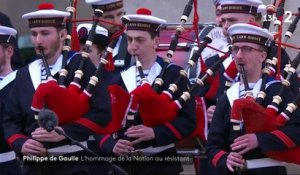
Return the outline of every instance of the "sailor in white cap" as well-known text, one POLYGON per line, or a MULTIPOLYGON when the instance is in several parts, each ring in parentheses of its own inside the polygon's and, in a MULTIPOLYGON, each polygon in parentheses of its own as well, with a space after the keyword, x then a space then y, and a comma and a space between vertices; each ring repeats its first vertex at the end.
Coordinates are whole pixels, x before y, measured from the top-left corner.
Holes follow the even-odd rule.
MULTIPOLYGON (((16 43, 16 39, 17 31, 11 27, 0 26, 0 100, 1 98, 0 105, 1 110, 0 117, 2 123, 5 111, 5 103, 9 97, 8 95, 11 89, 16 75, 16 71, 13 71, 11 64, 11 59, 14 53, 14 47, 16 43)), ((16 158, 16 155, 7 142, 4 137, 4 130, 1 124, 0 131, 1 140, 0 147, 0 174, 21 174, 21 167, 19 162, 16 158)))
MULTIPOLYGON (((18 155, 23 156, 23 174, 53 174, 54 171, 60 174, 80 174, 88 173, 88 169, 85 164, 74 164, 74 162, 64 161, 59 160, 58 156, 77 156, 83 153, 83 149, 77 146, 72 146, 64 136, 57 134, 54 130, 50 132, 39 126, 31 107, 33 96, 40 84, 46 80, 45 66, 41 58, 39 58, 17 72, 16 79, 9 98, 7 102, 7 114, 4 121, 5 135, 8 142, 13 149, 18 155), (44 162, 35 161, 35 157, 41 157, 42 155, 44 162), (49 157, 57 156, 56 162, 50 161, 49 157), (52 162, 57 165, 51 165, 52 162)), ((58 80, 58 73, 62 67, 62 62, 63 58, 62 51, 63 44, 66 37, 66 32, 65 25, 66 19, 70 14, 66 12, 55 10, 53 5, 48 3, 39 4, 39 10, 23 15, 23 19, 28 19, 32 42, 38 54, 43 49, 45 59, 48 64, 52 76, 58 80)), ((83 120, 71 122, 66 124, 60 124, 58 127, 71 137, 82 142, 84 146, 88 137, 96 132, 98 124, 104 126, 109 122, 110 116, 109 108, 105 107, 109 104, 108 98, 108 94, 104 92, 104 88, 99 83, 91 99, 91 104, 93 112, 89 113, 82 117, 83 120)), ((74 72, 78 69, 82 56, 77 52, 70 51, 67 55, 67 62, 66 69, 68 73, 65 84, 67 87, 74 78, 74 72)), ((83 90, 88 85, 88 81, 95 71, 95 66, 88 58, 85 62, 82 70, 84 74, 81 83, 83 90)))
MULTIPOLYGON (((15 70, 24 66, 24 65, 29 62, 22 57, 24 57, 24 53, 22 56, 21 54, 18 42, 16 42, 14 50, 14 54, 11 61, 13 70, 15 70)), ((0 26, 4 26, 12 28, 14 28, 14 26, 12 24, 9 16, 1 12, 0 13, 0 26)), ((18 41, 18 37, 17 35, 17 39, 18 41)))
MULTIPOLYGON (((216 12, 220 13, 220 17, 221 23, 220 27, 223 28, 215 27, 209 34, 213 39, 211 44, 224 52, 228 52, 230 40, 227 33, 227 29, 232 25, 238 23, 260 23, 261 13, 257 8, 262 4, 261 0, 213 0, 213 2, 216 6, 216 12), (220 34, 221 29, 223 33, 220 34)), ((212 119, 218 97, 219 97, 225 93, 227 87, 224 85, 229 82, 230 84, 235 78, 235 72, 233 77, 227 76, 232 72, 231 68, 231 64, 234 64, 231 55, 222 62, 222 63, 218 72, 214 75, 214 81, 210 84, 206 84, 204 88, 200 88, 197 93, 201 96, 204 96, 206 101, 207 113, 208 122, 210 123, 212 119)), ((212 66, 219 58, 221 53, 217 53, 210 48, 206 48, 202 53, 206 67, 212 66), (211 57, 206 57, 207 53, 209 53, 211 57)), ((199 34, 203 33, 202 36, 206 36, 203 30, 199 34)), ((198 62, 197 67, 200 67, 198 62)))
MULTIPOLYGON (((104 22, 99 22, 100 26, 101 26, 107 29, 109 34, 109 38, 112 39, 111 36, 117 32, 119 32, 121 29, 120 25, 123 25, 121 18, 125 13, 123 0, 85 0, 86 3, 92 5, 93 9, 97 8, 103 11, 103 15, 99 18, 116 24, 118 25, 109 24, 104 22)), ((132 65, 134 60, 131 60, 131 56, 130 55, 127 51, 127 38, 125 33, 123 33, 119 38, 117 44, 114 49, 113 52, 114 72, 117 73, 126 69, 131 65, 132 65)))
MULTIPOLYGON (((126 155, 130 156, 130 152, 138 151, 138 153, 148 156, 147 161, 138 161, 128 162, 128 171, 132 174, 179 174, 182 170, 181 162, 177 160, 171 161, 167 160, 168 156, 178 156, 176 150, 174 143, 192 133, 195 127, 195 113, 193 105, 193 99, 191 99, 179 112, 175 119, 170 122, 162 123, 152 127, 145 126, 140 115, 135 115, 135 126, 127 128, 123 128, 123 131, 117 133, 109 136, 98 136, 100 150, 106 152, 111 152, 115 155, 120 156, 126 155), (155 155, 162 158, 159 162, 154 159, 155 155), (125 133, 127 137, 121 137, 125 133)), ((141 64, 143 73, 148 79, 151 85, 162 69, 163 65, 163 59, 157 55, 156 49, 159 43, 160 28, 166 21, 151 15, 151 11, 145 8, 141 8, 137 10, 137 14, 131 14, 121 17, 128 22, 126 24, 127 28, 128 50, 141 64)), ((133 65, 126 70, 120 73, 117 78, 115 83, 121 86, 126 92, 131 92, 141 84, 141 76, 136 65, 133 65)), ((163 77, 164 85, 159 91, 159 93, 168 88, 170 83, 174 83, 179 75, 180 67, 171 63, 167 68, 166 73, 163 77)), ((177 99, 180 94, 187 89, 188 81, 186 77, 178 87, 178 94, 173 98, 177 99)), ((144 94, 145 96, 150 94, 144 94)), ((125 113, 123 116, 127 116, 125 113)))
MULTIPOLYGON (((95 66, 96 67, 98 67, 100 60, 101 54, 105 49, 108 45, 109 41, 108 36, 108 30, 98 25, 95 30, 95 38, 94 38, 92 47, 90 48, 89 57, 95 66)), ((80 49, 83 50, 85 46, 85 43, 88 38, 88 36, 92 27, 92 24, 88 23, 83 23, 78 25, 77 30, 78 35, 80 43, 80 49)))
POLYGON ((241 1, 237 0, 220 0, 219 2, 221 5, 221 12, 222 16, 221 16, 223 31, 226 36, 227 34, 227 29, 232 25, 238 23, 257 23, 258 25, 262 25, 261 20, 262 16, 261 16, 264 11, 265 13, 266 8, 263 4, 261 0, 245 0, 241 1))
MULTIPOLYGON (((97 8, 103 11, 103 14, 101 18, 111 22, 116 23, 120 25, 122 25, 121 17, 125 14, 125 12, 123 6, 123 0, 86 0, 84 1, 88 4, 91 4, 93 8, 97 8)), ((104 27, 109 31, 110 35, 120 30, 120 26, 118 26, 100 22, 100 25, 104 27)))
MULTIPOLYGON (((240 78, 240 80, 231 86, 224 95, 219 98, 209 132, 207 144, 207 150, 210 163, 218 170, 217 174, 226 172, 229 173, 239 169, 241 174, 286 174, 286 170, 282 162, 275 160, 266 157, 266 153, 274 151, 286 150, 300 144, 300 139, 296 136, 300 134, 299 128, 300 126, 299 117, 299 111, 296 111, 294 118, 287 124, 283 127, 273 132, 246 133, 245 126, 247 124, 247 128, 251 127, 249 123, 239 123, 241 130, 237 133, 236 129, 231 122, 233 101, 244 97, 246 85, 244 80, 247 79, 249 88, 255 99, 262 84, 262 67, 267 55, 267 51, 269 44, 273 39, 273 35, 265 29, 249 24, 234 24, 228 29, 228 33, 232 41, 232 53, 236 64, 239 70, 242 65, 245 71, 244 79, 240 78)), ((268 77, 265 92, 267 94, 262 105, 265 107, 272 103, 273 95, 278 94, 281 83, 273 77, 268 77)), ((282 105, 279 109, 278 113, 282 112, 287 103, 293 101, 293 92, 286 88, 282 97, 283 101, 282 105)), ((254 126, 256 121, 252 121, 254 126)))
MULTIPOLYGON (((223 32, 227 39, 227 42, 230 43, 230 39, 227 33, 228 28, 233 24, 244 23, 254 23, 261 27, 263 22, 261 21, 262 17, 266 12, 266 7, 261 0, 218 0, 221 5, 221 16, 223 32)), ((212 119, 217 99, 227 90, 225 84, 231 84, 235 81, 236 75, 236 70, 231 56, 224 60, 220 69, 219 74, 220 79, 217 92, 215 96, 209 100, 211 102, 208 108, 207 113, 208 119, 210 120, 212 119)), ((288 54, 284 51, 282 51, 281 60, 281 68, 282 70, 290 60, 288 54)), ((291 86, 294 92, 298 92, 299 82, 296 75, 292 76, 293 85, 291 86)), ((208 59, 205 63, 208 67, 214 63, 217 59, 208 59)), ((277 53, 276 48, 274 53, 277 53)))
POLYGON ((215 11, 216 19, 215 17, 217 25, 220 26, 222 25, 222 22, 220 16, 221 18, 221 5, 219 1, 221 0, 213 0, 213 3, 215 7, 215 11))

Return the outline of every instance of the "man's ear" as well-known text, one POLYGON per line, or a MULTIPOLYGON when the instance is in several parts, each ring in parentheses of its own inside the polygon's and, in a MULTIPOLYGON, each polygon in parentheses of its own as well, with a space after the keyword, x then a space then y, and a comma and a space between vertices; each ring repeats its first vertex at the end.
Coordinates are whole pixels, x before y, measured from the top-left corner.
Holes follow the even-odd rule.
POLYGON ((155 37, 154 39, 155 45, 154 44, 155 49, 157 49, 159 45, 160 41, 160 38, 159 37, 155 37))
POLYGON ((61 39, 65 39, 67 35, 67 33, 66 29, 62 29, 61 31, 60 29, 59 36, 61 39))
POLYGON ((6 48, 7 54, 8 52, 9 57, 12 57, 14 53, 14 47, 12 46, 10 46, 6 48))
POLYGON ((257 24, 256 23, 255 17, 251 15, 249 18, 249 23, 257 24))
POLYGON ((264 51, 262 52, 261 53, 260 62, 263 63, 267 57, 267 53, 268 52, 264 51))

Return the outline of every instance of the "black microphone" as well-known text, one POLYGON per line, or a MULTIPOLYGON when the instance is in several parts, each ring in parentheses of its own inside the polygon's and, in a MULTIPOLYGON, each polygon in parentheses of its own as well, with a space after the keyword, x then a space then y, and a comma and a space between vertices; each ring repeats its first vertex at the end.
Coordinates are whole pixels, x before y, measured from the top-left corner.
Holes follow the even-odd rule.
MULTIPOLYGON (((43 109, 45 110, 41 110, 38 115, 38 122, 39 126, 45 129, 49 132, 53 131, 54 129, 59 135, 63 135, 69 141, 71 145, 76 145, 80 147, 87 152, 97 157, 100 157, 97 154, 82 144, 78 141, 72 138, 62 131, 61 129, 55 127, 58 126, 58 119, 56 114, 54 111, 47 109, 43 109)), ((111 166, 112 170, 107 173, 110 174, 114 174, 127 175, 127 171, 126 173, 123 169, 116 165, 107 161, 102 162, 104 163, 111 166)))
POLYGON ((45 129, 49 132, 51 132, 58 124, 58 119, 56 113, 54 111, 47 109, 43 109, 45 110, 41 110, 38 115, 38 122, 39 126, 45 129))

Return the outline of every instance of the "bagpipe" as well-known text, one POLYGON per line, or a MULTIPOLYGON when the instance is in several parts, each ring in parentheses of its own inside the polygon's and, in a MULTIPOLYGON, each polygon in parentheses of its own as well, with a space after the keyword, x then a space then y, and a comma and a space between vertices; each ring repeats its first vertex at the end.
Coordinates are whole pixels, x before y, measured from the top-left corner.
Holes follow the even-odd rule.
POLYGON ((161 124, 170 121, 176 117, 177 111, 170 109, 169 104, 170 100, 166 101, 162 98, 158 93, 160 86, 156 84, 158 83, 161 85, 164 83, 162 78, 168 66, 171 62, 171 59, 176 49, 180 35, 184 29, 183 25, 187 22, 188 17, 190 14, 193 6, 194 0, 189 0, 184 10, 181 20, 180 26, 176 28, 176 31, 174 35, 172 35, 172 40, 167 53, 163 60, 164 61, 160 75, 156 79, 153 88, 147 79, 147 78, 142 76, 143 72, 140 63, 136 58, 136 66, 139 73, 141 77, 141 85, 134 90, 130 93, 127 92, 117 85, 113 85, 108 88, 114 98, 119 100, 120 102, 116 104, 115 113, 114 110, 114 105, 112 105, 113 118, 120 120, 115 122, 120 124, 124 117, 124 113, 127 114, 129 109, 138 109, 139 114, 142 119, 144 125, 149 126, 153 126, 161 124), (121 106, 123 101, 127 101, 127 105, 130 98, 131 96, 133 100, 130 106, 125 105, 121 106), (120 115, 114 117, 114 114, 120 115), (159 110, 163 108, 165 110, 159 110))
MULTIPOLYGON (((172 37, 171 44, 169 45, 169 49, 164 60, 163 68, 152 86, 147 80, 142 80, 142 84, 139 86, 128 95, 124 90, 117 86, 109 87, 116 92, 112 93, 118 95, 121 99, 128 102, 131 95, 134 99, 131 105, 132 107, 123 106, 122 112, 127 110, 125 108, 137 110, 142 119, 144 125, 151 127, 169 122, 175 119, 179 111, 190 98, 194 95, 193 91, 200 86, 204 85, 219 67, 222 61, 230 55, 230 51, 222 54, 217 62, 213 66, 206 70, 205 75, 197 78, 193 87, 192 87, 187 91, 182 93, 178 99, 174 99, 174 95, 178 90, 178 85, 184 83, 183 81, 187 79, 188 71, 198 60, 203 50, 212 40, 207 36, 200 44, 189 60, 185 69, 180 70, 178 78, 174 82, 170 84, 168 89, 160 93, 162 87, 164 83, 163 77, 168 67, 172 64, 171 59, 177 46, 180 35, 183 30, 183 25, 186 21, 187 12, 191 10, 191 7, 194 1, 190 0, 187 5, 181 18, 181 25, 176 29, 176 33, 172 37)), ((191 136, 192 137, 199 136, 201 139, 206 140, 203 130, 203 120, 206 109, 199 106, 197 121, 197 128, 191 136)), ((140 75, 143 73, 140 64, 137 60, 137 65, 136 65, 140 75)))
MULTIPOLYGON (((80 63, 71 83, 66 87, 66 83, 68 76, 72 78, 67 70, 68 53, 71 49, 71 45, 72 41, 77 41, 72 39, 77 34, 72 34, 72 30, 76 32, 76 25, 73 26, 72 22, 76 22, 78 20, 71 18, 76 9, 76 0, 70 0, 70 6, 66 9, 71 13, 71 17, 67 21, 67 31, 68 35, 65 42, 62 53, 63 57, 62 62, 62 68, 59 72, 59 76, 58 81, 52 76, 46 59, 43 53, 43 48, 40 48, 40 57, 46 70, 47 80, 46 82, 40 84, 34 94, 31 108, 35 113, 35 117, 38 121, 39 125, 48 131, 55 130, 59 135, 63 135, 71 143, 69 144, 78 146, 91 155, 96 156, 100 156, 88 148, 59 129, 55 128, 56 124, 62 125, 76 122, 81 120, 86 113, 90 110, 90 100, 97 84, 102 79, 101 75, 108 64, 112 64, 109 59, 111 58, 113 50, 118 41, 118 37, 123 31, 118 32, 113 36, 111 41, 106 49, 101 56, 98 68, 90 79, 88 84, 84 90, 81 89, 81 84, 84 74, 84 65, 89 57, 90 47, 92 46, 95 35, 95 31, 100 17, 103 13, 102 10, 95 8, 94 11, 93 24, 83 50, 81 53, 81 58, 80 63), (41 123, 43 119, 40 114, 45 115, 44 120, 51 120, 47 122, 45 122, 43 127, 41 123)), ((123 169, 110 162, 102 161, 103 165, 110 167, 110 169, 106 174, 127 174, 123 169)), ((113 130, 113 126, 109 125, 104 127, 97 126, 96 134, 110 134, 113 130)))
MULTIPOLYGON (((261 105, 266 97, 265 89, 266 85, 266 79, 268 75, 274 76, 274 67, 276 63, 280 64, 280 59, 272 59, 270 55, 266 60, 265 65, 266 65, 262 72, 262 84, 260 90, 255 100, 253 96, 247 85, 247 81, 243 78, 245 89, 246 91, 245 98, 241 98, 234 101, 233 104, 231 114, 231 122, 233 125, 233 130, 238 132, 241 130, 240 125, 243 122, 247 133, 271 132, 275 132, 286 125, 290 119, 292 114, 297 110, 299 103, 299 98, 300 96, 298 92, 295 99, 292 102, 288 103, 286 109, 279 113, 279 107, 282 102, 282 96, 287 88, 291 85, 290 79, 295 72, 299 64, 300 58, 300 54, 298 51, 298 55, 293 59, 292 63, 285 68, 281 75, 281 87, 279 90, 278 94, 274 96, 272 101, 270 105, 265 108, 261 105)), ((294 155, 300 155, 300 147, 295 145, 295 146, 286 150, 282 151, 277 151, 267 152, 266 155, 271 158, 287 162, 295 163, 300 165, 300 158, 294 155)), ((290 37, 294 31, 299 20, 299 12, 298 15, 290 26, 286 35, 286 37, 283 44, 281 41, 281 35, 280 31, 282 30, 281 23, 280 21, 275 23, 277 27, 276 27, 279 33, 276 34, 278 38, 277 42, 279 49, 281 46, 281 44, 285 45, 286 42, 290 37)), ((282 15, 282 10, 281 10, 284 6, 284 1, 280 1, 278 9, 282 15)), ((277 19, 282 20, 282 17, 278 17, 277 19)), ((242 77, 246 77, 244 74, 242 77)), ((280 50, 279 55, 280 57, 280 50)))
MULTIPOLYGON (((76 18, 74 21, 72 18, 75 8, 76 1, 71 0, 70 3, 70 7, 67 8, 72 15, 67 21, 67 31, 68 35, 65 42, 62 53, 63 55, 62 68, 59 72, 59 76, 58 81, 52 77, 46 59, 42 56, 43 63, 47 74, 47 81, 39 85, 34 95, 31 108, 37 114, 46 107, 56 113, 59 121, 59 125, 67 124, 78 121, 83 116, 87 113, 90 108, 90 99, 93 93, 95 87, 101 78, 101 74, 106 64, 109 64, 109 59, 117 42, 117 37, 111 41, 108 47, 107 47, 100 60, 98 68, 90 79, 86 88, 83 91, 81 87, 81 82, 84 75, 83 69, 85 65, 86 61, 89 57, 90 47, 92 46, 95 35, 95 30, 99 20, 103 13, 103 11, 99 9, 94 9, 94 14, 92 28, 90 32, 84 48, 81 54, 81 58, 80 63, 76 71, 72 82, 66 87, 65 83, 69 73, 66 68, 68 59, 68 53, 71 49, 71 43, 73 37, 77 34, 72 34, 72 30, 74 29, 72 22, 76 22, 76 18)), ((97 130, 98 133, 110 133, 109 128, 102 128, 97 130)))

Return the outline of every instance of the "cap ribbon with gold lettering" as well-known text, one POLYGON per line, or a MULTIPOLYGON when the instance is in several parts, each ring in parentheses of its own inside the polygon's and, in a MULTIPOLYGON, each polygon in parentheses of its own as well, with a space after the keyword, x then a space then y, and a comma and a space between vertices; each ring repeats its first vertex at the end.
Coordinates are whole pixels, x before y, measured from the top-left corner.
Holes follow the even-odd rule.
POLYGON ((127 15, 122 16, 122 20, 125 20, 126 22, 127 30, 139 30, 152 32, 157 33, 159 33, 161 25, 166 23, 166 20, 165 20, 152 16, 152 12, 149 9, 145 8, 140 8, 137 10, 137 14, 133 14, 127 15))
POLYGON ((270 41, 274 40, 274 38, 272 34, 268 31, 259 27, 254 25, 255 24, 250 24, 238 23, 240 24, 235 24, 228 28, 228 33, 231 38, 233 44, 239 42, 248 42, 264 46, 268 46, 270 43, 270 41))
POLYGON ((66 17, 71 15, 69 14, 71 13, 57 10, 55 10, 53 5, 49 3, 43 3, 38 6, 38 11, 28 13, 23 15, 22 18, 24 19, 28 19, 29 23, 29 28, 37 27, 54 26, 62 26, 65 24, 66 18, 66 17))
POLYGON ((105 12, 110 11, 112 11, 118 9, 123 8, 123 0, 86 0, 84 1, 88 4, 91 4, 94 9, 98 8, 99 9, 100 9, 105 12))

